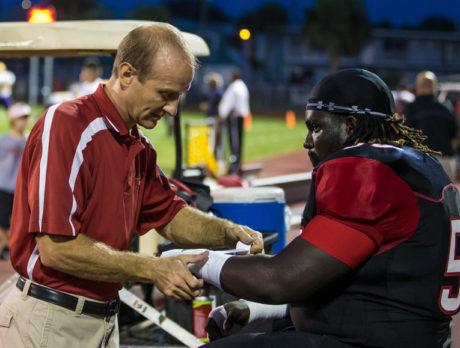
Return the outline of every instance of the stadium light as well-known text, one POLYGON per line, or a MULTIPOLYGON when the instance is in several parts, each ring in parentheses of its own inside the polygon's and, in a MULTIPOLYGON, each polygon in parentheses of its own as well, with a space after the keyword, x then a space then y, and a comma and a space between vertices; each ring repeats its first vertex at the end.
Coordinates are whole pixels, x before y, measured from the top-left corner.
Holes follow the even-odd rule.
POLYGON ((31 8, 28 12, 28 22, 31 23, 47 23, 54 22, 55 20, 55 14, 53 9, 49 8, 31 8))
POLYGON ((239 37, 243 40, 249 40, 251 36, 251 32, 248 29, 244 28, 239 31, 239 37))

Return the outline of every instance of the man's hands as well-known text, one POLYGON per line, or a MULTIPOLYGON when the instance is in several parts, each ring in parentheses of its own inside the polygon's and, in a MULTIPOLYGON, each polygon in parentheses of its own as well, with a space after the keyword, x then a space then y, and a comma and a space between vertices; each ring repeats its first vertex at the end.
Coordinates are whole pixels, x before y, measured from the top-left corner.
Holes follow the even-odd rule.
POLYGON ((42 264, 53 269, 85 279, 113 282, 135 281, 152 282, 166 295, 178 301, 185 300, 190 300, 199 295, 200 291, 203 286, 203 280, 195 278, 187 268, 187 264, 199 265, 206 262, 209 253, 206 249, 193 255, 188 254, 178 255, 171 257, 160 258, 129 252, 115 250, 104 244, 93 240, 81 233, 73 238, 43 234, 38 234, 36 238, 42 264))
POLYGON ((197 255, 184 254, 176 256, 155 259, 154 274, 152 281, 158 288, 162 292, 167 296, 172 298, 177 301, 190 300, 199 295, 204 283, 202 279, 198 279, 191 274, 187 267, 188 263, 199 263, 207 259, 208 253, 207 251, 197 255))
POLYGON ((80 233, 75 238, 42 234, 37 234, 36 240, 40 253, 40 260, 44 266, 85 279, 110 282, 138 281, 154 283, 164 294, 176 300, 190 300, 199 294, 203 284, 203 280, 199 280, 192 275, 186 266, 190 263, 195 265, 205 262, 208 256, 208 250, 192 255, 178 255, 173 257, 159 258, 131 252, 115 250, 103 243, 95 241, 80 233))
POLYGON ((263 241, 263 237, 261 233, 250 228, 246 226, 231 223, 230 225, 225 228, 225 245, 229 248, 235 248, 238 241, 242 241, 245 244, 252 244, 250 251, 251 254, 258 254, 263 252, 264 245, 263 241))
POLYGON ((210 340, 213 341, 230 335, 238 332, 248 323, 250 312, 248 305, 243 301, 234 301, 225 304, 214 309, 210 314, 207 324, 205 328, 208 333, 210 340))
POLYGON ((220 275, 223 264, 232 256, 223 251, 208 251, 205 249, 174 249, 162 253, 161 258, 180 255, 192 255, 203 254, 203 252, 206 252, 206 258, 198 262, 188 264, 188 269, 195 275, 218 288, 221 289, 220 279, 220 275))

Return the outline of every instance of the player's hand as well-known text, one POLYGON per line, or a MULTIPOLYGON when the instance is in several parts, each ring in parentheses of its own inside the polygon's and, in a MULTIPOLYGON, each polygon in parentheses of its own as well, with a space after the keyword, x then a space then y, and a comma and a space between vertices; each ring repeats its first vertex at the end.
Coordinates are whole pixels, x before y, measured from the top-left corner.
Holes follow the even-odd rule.
POLYGON ((199 263, 207 259, 208 255, 207 251, 197 255, 189 255, 185 254, 171 257, 160 258, 156 258, 153 273, 154 273, 152 281, 158 288, 161 292, 177 301, 190 300, 199 295, 204 283, 202 279, 198 279, 190 273, 187 267, 187 264, 192 263, 199 263))
POLYGON ((235 248, 237 242, 240 241, 246 244, 252 244, 250 251, 253 254, 258 254, 263 252, 264 245, 263 241, 263 237, 261 233, 243 225, 232 224, 226 227, 225 234, 225 245, 231 249, 235 248))
POLYGON ((211 341, 213 341, 239 332, 248 322, 250 313, 247 304, 243 301, 233 301, 214 309, 210 314, 205 328, 211 341))

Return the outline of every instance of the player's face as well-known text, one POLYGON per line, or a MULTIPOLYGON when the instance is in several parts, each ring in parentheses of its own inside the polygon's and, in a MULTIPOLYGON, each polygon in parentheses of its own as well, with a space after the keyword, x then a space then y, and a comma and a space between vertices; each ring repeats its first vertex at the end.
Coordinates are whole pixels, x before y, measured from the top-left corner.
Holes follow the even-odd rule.
POLYGON ((142 84, 136 75, 131 85, 129 86, 130 90, 128 101, 128 117, 132 124, 138 124, 146 128, 150 129, 155 127, 160 119, 167 113, 173 116, 176 115, 179 102, 179 96, 190 89, 190 85, 194 75, 194 69, 182 61, 178 55, 165 49, 156 58, 149 77, 142 84))
POLYGON ((328 157, 328 156, 342 148, 349 135, 347 131, 346 120, 346 116, 338 115, 323 111, 315 110, 307 110, 306 115, 306 124, 308 131, 304 144, 304 148, 308 150, 308 153, 312 163, 315 166, 328 157))

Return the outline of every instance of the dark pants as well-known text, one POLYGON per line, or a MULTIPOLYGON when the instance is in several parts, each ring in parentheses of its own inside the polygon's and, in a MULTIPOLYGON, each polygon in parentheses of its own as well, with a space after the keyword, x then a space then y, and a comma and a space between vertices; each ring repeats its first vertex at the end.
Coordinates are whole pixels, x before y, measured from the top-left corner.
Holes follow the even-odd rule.
POLYGON ((229 136, 231 151, 230 165, 228 173, 231 174, 235 174, 239 171, 241 164, 241 155, 243 143, 243 116, 239 116, 235 117, 229 117, 227 121, 229 136))
POLYGON ((214 348, 252 348, 256 347, 273 348, 283 348, 287 347, 296 348, 300 347, 311 348, 348 348, 353 347, 339 341, 330 336, 320 335, 299 331, 281 331, 283 332, 263 333, 250 333, 236 334, 229 337, 220 339, 201 347, 214 348))
POLYGON ((13 204, 14 194, 1 190, 0 191, 0 227, 7 229, 11 228, 10 227, 10 222, 13 204))

